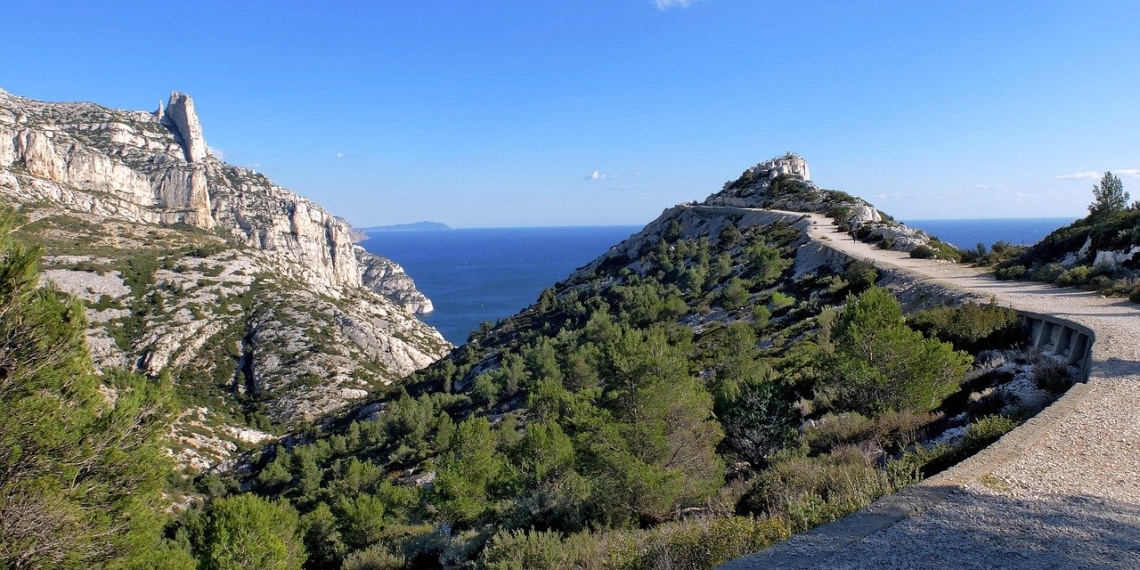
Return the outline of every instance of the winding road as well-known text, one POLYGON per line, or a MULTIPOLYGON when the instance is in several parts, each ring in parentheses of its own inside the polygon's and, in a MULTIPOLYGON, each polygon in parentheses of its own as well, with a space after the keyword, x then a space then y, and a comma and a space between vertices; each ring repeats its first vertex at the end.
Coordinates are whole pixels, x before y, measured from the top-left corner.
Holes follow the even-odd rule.
POLYGON ((910 258, 908 254, 883 250, 848 238, 826 217, 808 213, 810 237, 848 255, 911 274, 922 280, 981 296, 1018 310, 1051 315, 1085 326, 1096 333, 1089 380, 1077 385, 1046 410, 976 456, 943 473, 882 500, 860 512, 757 553, 721 565, 721 570, 899 568, 930 569, 1101 569, 1140 568, 1140 307, 1123 299, 1036 283, 997 281, 984 270, 951 263, 910 258))

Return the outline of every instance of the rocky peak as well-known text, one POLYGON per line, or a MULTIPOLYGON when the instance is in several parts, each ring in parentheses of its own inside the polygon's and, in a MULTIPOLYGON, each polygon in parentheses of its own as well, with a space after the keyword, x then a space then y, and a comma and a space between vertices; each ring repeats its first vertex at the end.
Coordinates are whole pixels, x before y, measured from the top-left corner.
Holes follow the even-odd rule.
POLYGON ((721 191, 709 197, 705 202, 709 205, 794 209, 799 210, 803 206, 823 199, 823 194, 810 180, 810 173, 806 160, 801 156, 790 152, 782 156, 760 162, 744 171, 738 179, 726 183, 721 191))
POLYGON ((750 175, 755 179, 772 180, 783 175, 795 176, 806 182, 810 182, 810 172, 806 160, 800 155, 790 152, 782 156, 761 162, 745 171, 744 175, 750 175))
POLYGON ((199 163, 205 160, 207 154, 207 150, 199 120, 195 111, 193 100, 188 95, 174 90, 171 94, 165 111, 162 115, 162 121, 174 130, 184 150, 187 161, 191 163, 199 163))

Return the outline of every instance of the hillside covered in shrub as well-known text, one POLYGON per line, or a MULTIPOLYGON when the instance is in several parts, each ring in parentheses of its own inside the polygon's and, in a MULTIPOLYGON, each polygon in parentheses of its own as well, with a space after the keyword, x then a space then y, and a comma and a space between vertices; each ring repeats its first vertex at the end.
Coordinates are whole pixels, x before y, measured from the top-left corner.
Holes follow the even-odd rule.
POLYGON ((1111 295, 1127 296, 1134 302, 1140 303, 1140 201, 1127 204, 1128 195, 1119 179, 1109 171, 1094 189, 1094 201, 1089 207, 1090 215, 1051 233, 1038 243, 1026 249, 1008 247, 998 255, 992 255, 982 259, 996 266, 996 276, 1000 279, 1028 279, 1068 287, 1078 287, 1111 295))
POLYGON ((711 212, 697 205, 672 209, 627 242, 540 295, 531 307, 501 322, 485 326, 446 358, 352 412, 256 452, 233 474, 201 478, 199 486, 209 499, 172 530, 207 567, 230 567, 215 561, 240 546, 220 543, 216 528, 252 524, 253 515, 234 511, 235 501, 244 501, 250 511, 275 510, 285 527, 274 532, 290 568, 707 568, 859 509, 980 449, 1036 410, 1002 385, 1037 357, 1017 349, 1021 325, 1013 311, 990 305, 948 307, 907 315, 889 291, 875 286, 879 272, 863 262, 796 273, 795 256, 807 237, 793 217, 760 223, 747 213, 711 212))

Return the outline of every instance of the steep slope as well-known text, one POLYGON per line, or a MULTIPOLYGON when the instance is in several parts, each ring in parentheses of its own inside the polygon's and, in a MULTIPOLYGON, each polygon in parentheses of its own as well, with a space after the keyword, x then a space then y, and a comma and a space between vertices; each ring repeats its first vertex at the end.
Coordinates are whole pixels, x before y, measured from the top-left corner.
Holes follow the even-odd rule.
MULTIPOLYGON (((1022 335, 1016 314, 995 305, 941 306, 962 298, 825 252, 811 236, 815 215, 761 208, 768 204, 811 212, 873 207, 855 198, 811 185, 803 159, 789 154, 749 169, 745 187, 731 183, 703 204, 689 203, 668 209, 640 232, 546 291, 527 309, 479 332, 450 355, 319 431, 253 452, 227 487, 290 501, 316 531, 303 537, 314 569, 380 558, 394 568, 526 567, 705 568, 843 514, 953 463, 994 439, 1051 396, 1029 380, 1035 353, 1008 350, 1022 335), (905 316, 899 300, 877 285, 893 287, 908 307, 932 308, 905 316), (967 351, 992 351, 976 367, 967 351)), ((1062 362, 1052 366, 1056 386, 1064 385, 1069 371, 1062 362)))
POLYGON ((397 264, 364 252, 353 240, 355 234, 348 223, 253 171, 223 163, 210 154, 191 98, 176 91, 158 112, 112 110, 89 103, 44 103, 0 92, 0 195, 25 218, 16 235, 45 249, 45 278, 86 301, 91 325, 87 337, 97 368, 127 368, 154 376, 171 374, 187 409, 175 435, 183 462, 202 469, 230 455, 243 442, 257 442, 270 435, 249 428, 277 432, 295 423, 312 420, 436 360, 450 347, 438 333, 415 318, 414 313, 431 311, 431 305, 397 264))

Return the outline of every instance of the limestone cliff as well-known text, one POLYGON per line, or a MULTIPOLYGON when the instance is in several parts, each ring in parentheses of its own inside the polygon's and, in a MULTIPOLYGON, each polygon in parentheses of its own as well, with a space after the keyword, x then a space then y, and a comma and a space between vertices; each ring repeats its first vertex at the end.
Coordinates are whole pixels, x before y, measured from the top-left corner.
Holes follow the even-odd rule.
MULTIPOLYGON (((175 91, 162 113, 119 111, 88 103, 46 103, 22 98, 0 91, 0 186, 15 203, 47 202, 70 210, 134 222, 168 225, 181 223, 207 230, 217 229, 226 239, 269 252, 299 279, 321 286, 361 286, 364 271, 357 259, 369 257, 354 242, 355 233, 349 225, 312 202, 282 188, 256 172, 223 163, 209 154, 191 97, 175 91)), ((425 304, 415 294, 394 284, 368 284, 377 288, 397 292, 392 299, 413 298, 412 306, 425 304)))
POLYGON ((437 359, 450 348, 439 334, 413 316, 431 310, 431 303, 396 263, 371 255, 354 243, 357 235, 348 223, 258 173, 221 162, 209 152, 191 97, 175 92, 157 112, 111 110, 91 103, 45 103, 0 92, 0 196, 26 217, 18 237, 45 247, 45 278, 88 302, 88 341, 98 366, 134 369, 150 375, 171 374, 196 412, 183 415, 197 427, 181 429, 172 450, 199 469, 225 458, 237 440, 250 440, 249 425, 272 431, 337 410, 380 384, 391 382, 437 359), (214 451, 204 451, 203 431, 215 440, 214 451))

